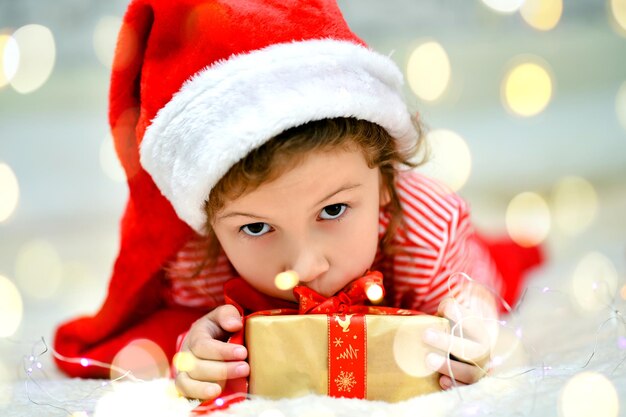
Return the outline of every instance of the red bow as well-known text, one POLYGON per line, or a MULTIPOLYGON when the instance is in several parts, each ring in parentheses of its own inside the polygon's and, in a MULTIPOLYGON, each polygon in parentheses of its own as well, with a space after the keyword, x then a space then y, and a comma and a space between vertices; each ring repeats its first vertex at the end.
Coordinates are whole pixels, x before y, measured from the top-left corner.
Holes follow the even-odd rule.
POLYGON ((235 278, 228 281, 224 284, 225 299, 227 303, 235 305, 243 315, 247 315, 262 311, 280 310, 280 314, 312 314, 345 313, 354 306, 363 306, 368 299, 367 291, 373 286, 378 286, 381 291, 378 295, 384 296, 383 278, 381 273, 377 271, 369 271, 366 275, 351 282, 336 294, 330 297, 326 297, 303 285, 296 286, 293 290, 294 295, 298 301, 298 304, 269 296, 259 292, 241 278, 235 278))
POLYGON ((299 314, 320 314, 337 313, 342 314, 348 311, 351 306, 359 305, 363 305, 368 298, 368 290, 373 286, 378 286, 381 291, 381 297, 384 296, 383 278, 381 273, 377 271, 370 271, 366 275, 351 282, 339 292, 335 295, 327 298, 305 286, 296 286, 293 291, 299 304, 299 314))

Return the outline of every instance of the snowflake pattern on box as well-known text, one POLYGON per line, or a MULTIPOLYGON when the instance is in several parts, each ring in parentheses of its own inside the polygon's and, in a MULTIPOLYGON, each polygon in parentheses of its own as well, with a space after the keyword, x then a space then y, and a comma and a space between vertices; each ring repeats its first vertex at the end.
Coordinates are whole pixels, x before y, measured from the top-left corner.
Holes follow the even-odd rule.
POLYGON ((354 376, 353 372, 349 372, 341 371, 337 378, 334 381, 339 391, 343 391, 350 392, 356 383, 356 380, 354 376))

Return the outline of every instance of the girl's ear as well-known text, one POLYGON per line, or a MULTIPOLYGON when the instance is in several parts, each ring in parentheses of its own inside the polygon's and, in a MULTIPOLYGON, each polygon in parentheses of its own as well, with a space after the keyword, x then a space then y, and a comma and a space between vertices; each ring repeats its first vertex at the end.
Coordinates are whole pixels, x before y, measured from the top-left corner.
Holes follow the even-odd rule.
POLYGON ((383 177, 379 172, 379 179, 380 201, 380 207, 385 207, 391 200, 391 195, 389 191, 389 189, 386 183, 383 179, 383 177))

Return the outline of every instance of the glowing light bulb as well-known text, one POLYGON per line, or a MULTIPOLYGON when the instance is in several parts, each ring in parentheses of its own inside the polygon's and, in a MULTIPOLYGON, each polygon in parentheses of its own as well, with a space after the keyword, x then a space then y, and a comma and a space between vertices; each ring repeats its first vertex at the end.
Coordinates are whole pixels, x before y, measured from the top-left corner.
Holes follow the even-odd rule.
POLYGON ((18 290, 11 280, 1 275, 0 276, 0 338, 12 336, 19 327, 22 321, 23 313, 23 305, 22 298, 18 290))
POLYGON ((41 87, 48 79, 53 69, 56 56, 56 51, 54 38, 52 32, 47 27, 35 24, 29 24, 18 29, 13 33, 13 37, 17 43, 19 50, 19 61, 16 74, 10 81, 11 86, 18 92, 24 94, 30 93, 41 87))
POLYGON ((581 308, 588 311, 596 311, 600 310, 608 305, 617 291, 617 287, 619 278, 616 268, 611 260, 604 255, 598 252, 590 252, 583 257, 578 263, 574 271, 572 279, 573 297, 581 308))
POLYGON ((546 31, 553 29, 558 23, 562 15, 563 7, 563 0, 525 0, 524 4, 521 6, 520 13, 523 19, 532 27, 539 30, 546 31))
POLYGON ((626 36, 626 0, 610 0, 610 9, 612 18, 611 21, 613 27, 617 33, 623 36, 626 36))
POLYGON ((370 284, 366 290, 366 295, 367 297, 371 302, 376 303, 383 299, 383 289, 380 285, 376 284, 370 284))
POLYGON ((194 356, 189 352, 179 352, 175 354, 173 359, 173 363, 176 369, 180 372, 189 372, 195 368, 196 362, 194 356))
POLYGON ((482 0, 483 3, 491 9, 495 11, 500 13, 507 14, 513 13, 521 7, 525 0, 482 0))
POLYGON ((112 67, 113 60, 115 49, 115 44, 117 37, 122 25, 122 18, 111 16, 102 16, 96 25, 93 35, 93 47, 96 55, 99 61, 108 68, 112 67))
POLYGON ((507 208, 506 215, 506 222, 507 230, 510 236, 514 241, 522 246, 529 247, 540 243, 546 238, 550 230, 551 222, 550 214, 548 206, 544 199, 537 194, 529 192, 525 192, 518 195, 512 199, 507 208))
POLYGON ((0 35, 0 89, 9 83, 16 73, 19 60, 19 48, 14 38, 7 35, 0 35))
POLYGON ((105 175, 116 182, 126 182, 126 174, 114 149, 113 140, 109 134, 101 143, 99 155, 101 168, 105 175))
POLYGON ((420 45, 411 53, 407 65, 407 77, 410 87, 415 94, 423 100, 434 101, 441 97, 448 87, 450 80, 451 72, 451 68, 448 56, 444 48, 437 42, 431 40, 420 45))
POLYGON ((551 99, 553 90, 553 83, 545 62, 535 57, 524 57, 515 59, 522 62, 514 66, 506 75, 502 83, 501 90, 501 94, 502 100, 506 108, 513 114, 524 117, 528 117, 536 115, 544 110, 547 106, 551 99))
POLYGON ((90 364, 89 360, 85 358, 81 358, 80 363, 83 367, 88 367, 90 364))
POLYGON ((8 219, 14 212, 17 206, 19 198, 19 185, 16 177, 10 166, 4 163, 0 163, 0 223, 8 219))
POLYGON ((619 401, 617 392, 612 382, 603 375, 596 372, 583 372, 576 375, 569 380, 561 391, 558 406, 560 416, 567 417, 599 416, 604 417, 617 417, 619 412, 619 401))
POLYGON ((598 199, 597 194, 592 184, 583 178, 572 176, 561 178, 556 185, 552 193, 552 207, 554 220, 559 229, 569 236, 573 236, 583 231, 592 224, 598 210, 598 199))
POLYGON ((129 343, 116 354, 112 362, 113 366, 111 369, 111 379, 115 379, 123 376, 127 371, 131 371, 134 376, 145 380, 166 377, 169 370, 168 358, 159 345, 148 339, 135 339, 129 343))
POLYGON ((431 159, 425 164, 417 169, 427 176, 437 179, 445 184, 453 191, 459 191, 465 184, 470 177, 472 165, 472 158, 470 150, 465 140, 458 134, 450 130, 442 129, 438 129, 429 132, 426 138, 428 143, 431 159))
POLYGON ((50 243, 41 239, 37 239, 26 243, 20 248, 15 261, 15 271, 16 279, 22 291, 26 294, 34 298, 43 299, 50 298, 55 295, 61 286, 62 282, 62 263, 59 255, 55 247, 50 243))
POLYGON ((276 275, 274 282, 276 287, 281 290, 289 290, 295 287, 299 282, 299 277, 297 272, 291 270, 289 271, 285 271, 280 273, 276 275))

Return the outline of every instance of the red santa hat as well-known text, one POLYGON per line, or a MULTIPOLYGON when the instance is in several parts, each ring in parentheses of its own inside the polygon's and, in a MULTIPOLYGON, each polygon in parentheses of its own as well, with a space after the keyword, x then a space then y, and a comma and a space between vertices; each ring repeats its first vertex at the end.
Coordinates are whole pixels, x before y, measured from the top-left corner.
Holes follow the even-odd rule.
MULTIPOLYGON (((146 337, 158 343, 169 357, 173 356, 176 336, 205 311, 167 307, 162 282, 163 267, 195 233, 203 233, 205 221, 203 206, 212 188, 230 168, 252 150, 286 129, 312 121, 335 117, 352 117, 376 123, 388 130, 401 147, 414 145, 417 135, 402 97, 402 74, 390 59, 371 50, 350 30, 334 0, 133 0, 127 10, 120 33, 112 72, 109 117, 117 152, 128 177, 129 199, 121 224, 121 244, 105 303, 95 315, 70 321, 57 329, 55 348, 62 355, 110 363, 117 352, 135 338, 146 337)), ((58 360, 59 366, 69 374, 79 376, 107 376, 106 370, 58 360)))

